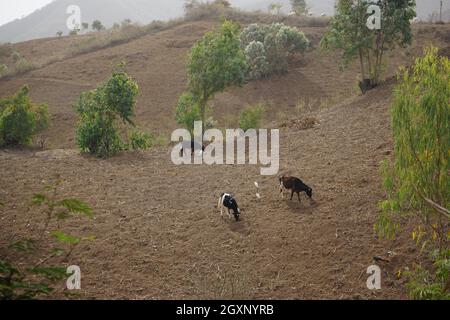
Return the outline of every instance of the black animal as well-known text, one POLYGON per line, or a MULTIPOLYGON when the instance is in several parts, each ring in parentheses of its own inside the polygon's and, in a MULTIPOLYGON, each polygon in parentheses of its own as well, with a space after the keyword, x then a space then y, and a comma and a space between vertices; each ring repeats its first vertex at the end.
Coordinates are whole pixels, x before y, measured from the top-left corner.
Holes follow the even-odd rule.
POLYGON ((185 150, 190 151, 191 157, 195 151, 199 151, 201 149, 203 153, 205 150, 205 146, 199 144, 194 141, 183 141, 182 143, 182 147, 180 153, 181 157, 185 156, 184 155, 185 150))
POLYGON ((292 177, 283 175, 279 178, 280 186, 280 193, 283 198, 283 188, 288 189, 286 190, 291 190, 291 200, 293 199, 294 193, 297 193, 299 201, 300 202, 301 202, 300 195, 301 192, 305 192, 311 200, 312 198, 313 192, 312 188, 308 186, 301 180, 295 177, 292 177))
POLYGON ((229 217, 231 218, 230 210, 232 210, 236 221, 239 221, 241 212, 238 206, 237 202, 230 194, 224 193, 220 196, 218 203, 218 209, 220 206, 221 210, 221 217, 223 217, 223 208, 227 208, 229 217))

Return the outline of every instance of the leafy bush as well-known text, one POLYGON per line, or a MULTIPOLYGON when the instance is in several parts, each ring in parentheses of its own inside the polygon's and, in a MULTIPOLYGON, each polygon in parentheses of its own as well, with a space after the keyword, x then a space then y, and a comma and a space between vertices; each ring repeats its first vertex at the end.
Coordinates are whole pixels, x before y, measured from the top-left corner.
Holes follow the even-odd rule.
POLYGON ((244 108, 240 114, 240 118, 239 122, 240 128, 246 131, 250 129, 257 129, 261 126, 260 125, 264 111, 264 107, 260 105, 256 105, 258 106, 244 108))
POLYGON ((439 251, 434 251, 431 255, 434 271, 432 272, 419 265, 412 271, 405 273, 408 279, 407 288, 411 299, 420 300, 450 300, 450 250, 445 251, 447 252, 439 253, 439 251))
POLYGON ((130 138, 130 146, 131 150, 135 151, 139 150, 143 150, 151 148, 154 144, 155 139, 154 138, 151 134, 135 130, 133 131, 132 131, 129 140, 130 138))
POLYGON ((47 128, 49 122, 48 109, 47 105, 33 105, 28 95, 29 91, 28 87, 24 85, 15 96, 1 100, 0 101, 0 146, 11 145, 27 144, 30 142, 33 135, 47 128))
POLYGON ((28 60, 24 58, 22 58, 16 62, 15 67, 14 74, 21 74, 26 73, 35 69, 36 69, 36 67, 33 63, 28 60))
POLYGON ((288 72, 288 60, 291 55, 297 53, 304 53, 309 46, 309 41, 302 32, 298 31, 296 28, 287 26, 281 23, 274 23, 269 26, 261 26, 256 24, 252 24, 242 31, 240 38, 241 42, 241 46, 245 52, 247 62, 250 66, 248 77, 254 79, 262 77, 268 74, 288 72))
POLYGON ((11 56, 14 62, 15 63, 17 63, 20 59, 21 61, 22 57, 19 52, 15 51, 13 52, 12 52, 11 56))
POLYGON ((98 32, 105 29, 105 28, 100 20, 94 20, 92 24, 92 29, 97 31, 98 32))
MULTIPOLYGON (((96 89, 82 94, 76 106, 76 111, 79 117, 79 121, 76 132, 76 137, 77 143, 81 150, 102 158, 111 156, 127 148, 128 143, 122 141, 118 131, 119 120, 126 124, 134 126, 134 122, 130 119, 134 116, 134 111, 138 89, 138 85, 125 71, 114 72, 107 81, 96 89)), ((138 143, 133 146, 145 146, 146 143, 141 144, 142 138, 147 137, 141 133, 138 143)), ((136 133, 134 136, 137 139, 136 133)))
MULTIPOLYGON (((426 49, 425 57, 417 59, 411 70, 404 70, 394 94, 394 102, 391 110, 395 147, 396 160, 394 165, 384 162, 383 167, 384 185, 387 195, 387 200, 380 202, 381 213, 375 228, 376 232, 383 237, 394 237, 400 226, 401 217, 406 214, 414 216, 415 226, 412 236, 414 241, 425 250, 437 250, 439 257, 445 256, 448 260, 450 216, 449 210, 450 202, 450 181, 449 177, 450 169, 449 155, 450 145, 450 110, 448 102, 450 98, 450 84, 448 77, 450 70, 450 63, 448 57, 438 57, 436 48, 426 49)), ((447 282, 444 292, 448 297, 450 286, 447 282)), ((416 297, 429 297, 428 294, 412 294, 416 297)))
POLYGON ((258 41, 253 41, 246 47, 245 52, 247 63, 249 67, 249 72, 248 76, 251 80, 262 78, 269 73, 269 64, 267 60, 265 48, 263 43, 258 41))

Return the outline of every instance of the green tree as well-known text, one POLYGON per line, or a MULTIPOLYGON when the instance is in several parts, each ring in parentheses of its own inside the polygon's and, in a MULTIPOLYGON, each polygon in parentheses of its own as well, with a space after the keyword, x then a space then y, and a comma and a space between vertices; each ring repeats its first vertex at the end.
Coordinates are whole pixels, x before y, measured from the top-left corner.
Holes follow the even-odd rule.
MULTIPOLYGON (((449 178, 450 170, 449 160, 450 140, 450 109, 449 105, 450 97, 450 60, 446 57, 439 57, 435 48, 427 49, 425 56, 417 60, 411 70, 404 70, 394 94, 394 101, 391 109, 396 158, 393 166, 386 162, 383 165, 384 187, 387 193, 387 200, 381 202, 380 207, 382 211, 374 230, 381 236, 393 238, 401 226, 399 221, 403 214, 408 214, 414 216, 417 223, 412 235, 413 239, 425 249, 437 250, 435 261, 448 260, 448 254, 450 238, 449 224, 450 220, 450 182, 449 178)), ((447 295, 450 291, 450 281, 446 285, 447 295)))
POLYGON ((87 31, 89 28, 89 23, 85 22, 83 22, 82 25, 82 29, 83 31, 87 31))
POLYGON ((57 37, 59 38, 63 36, 63 32, 62 31, 58 31, 57 33, 57 37))
POLYGON ((98 31, 98 32, 104 30, 105 28, 100 20, 94 20, 92 24, 92 29, 98 31))
POLYGON ((307 12, 307 8, 306 1, 304 0, 290 0, 291 6, 293 11, 298 15, 305 15, 307 12))
POLYGON ((234 85, 240 85, 244 84, 247 67, 244 54, 240 47, 239 34, 239 26, 229 21, 225 21, 219 29, 208 33, 199 41, 194 45, 190 52, 188 59, 187 67, 189 82, 189 90, 198 103, 203 124, 205 127, 205 122, 207 103, 216 93, 224 91, 227 87, 234 85))
POLYGON ((381 0, 376 4, 380 7, 381 13, 381 29, 377 30, 370 30, 367 26, 367 21, 369 17, 367 11, 369 3, 363 0, 338 0, 336 7, 336 13, 331 22, 331 26, 321 42, 321 48, 330 50, 337 49, 343 51, 343 67, 358 57, 361 69, 362 80, 369 79, 371 86, 376 86, 379 82, 382 68, 383 60, 386 51, 391 50, 397 47, 405 47, 411 43, 412 39, 410 20, 415 17, 415 0, 404 0, 400 1, 388 0, 381 0))
POLYGON ((124 142, 119 133, 119 128, 120 122, 135 127, 131 118, 134 116, 134 111, 138 89, 137 83, 125 71, 117 71, 103 84, 96 89, 82 94, 76 106, 76 111, 79 117, 79 121, 76 134, 77 138, 77 144, 83 152, 87 152, 103 158, 113 155, 120 151, 140 146, 144 149, 150 145, 149 136, 142 134, 131 133, 132 140, 131 144, 124 142))

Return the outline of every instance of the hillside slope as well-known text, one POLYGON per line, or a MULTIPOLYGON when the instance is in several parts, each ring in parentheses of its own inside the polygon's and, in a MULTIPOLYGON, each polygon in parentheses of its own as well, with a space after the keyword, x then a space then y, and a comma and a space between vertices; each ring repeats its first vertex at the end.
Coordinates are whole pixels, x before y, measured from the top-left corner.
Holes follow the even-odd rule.
POLYGON ((8 174, 1 177, 0 199, 7 205, 0 209, 1 233, 0 248, 42 226, 42 220, 26 208, 33 193, 39 191, 43 183, 58 173, 64 179, 62 195, 84 199, 95 208, 95 220, 80 226, 76 220, 70 223, 68 232, 77 234, 81 232, 97 236, 95 241, 82 244, 69 263, 81 266, 83 273, 83 296, 99 298, 154 299, 230 298, 273 299, 302 299, 405 298, 402 282, 395 278, 396 267, 401 267, 403 262, 410 262, 418 252, 413 245, 404 246, 402 240, 387 244, 377 241, 373 234, 373 226, 378 212, 377 203, 382 197, 378 165, 392 149, 388 110, 392 84, 387 84, 367 95, 314 114, 321 125, 306 131, 293 128, 281 129, 281 170, 299 175, 314 188, 316 202, 312 203, 303 198, 303 203, 279 199, 276 177, 260 177, 258 167, 240 166, 173 166, 167 149, 155 150, 139 154, 125 154, 106 161, 78 155, 75 150, 53 150, 37 152, 7 150, 0 152, 0 169, 8 174), (386 256, 389 250, 396 253, 390 265, 383 265, 383 290, 373 293, 365 288, 365 271, 375 255, 386 256), (242 222, 236 223, 220 219, 219 212, 214 207, 218 195, 224 191, 234 192, 243 211, 242 222), (257 202, 254 195, 254 180, 261 185, 262 200, 257 202))
MULTIPOLYGON (((373 225, 378 214, 378 202, 384 195, 380 187, 379 162, 393 154, 389 110, 396 68, 411 62, 429 42, 443 48, 449 48, 448 26, 420 25, 415 27, 415 42, 412 48, 391 53, 387 71, 388 81, 364 96, 357 95, 354 87, 359 72, 355 66, 342 72, 338 64, 339 54, 323 54, 316 49, 324 28, 304 28, 305 33, 312 41, 313 47, 305 57, 294 60, 288 74, 250 83, 241 88, 234 88, 218 95, 211 104, 221 127, 236 127, 239 111, 247 104, 264 102, 268 105, 264 126, 281 128, 281 171, 298 175, 314 188, 314 203, 303 198, 303 203, 279 199, 277 177, 261 177, 257 166, 174 166, 170 159, 170 149, 166 146, 139 153, 129 153, 105 160, 79 154, 74 144, 75 115, 72 107, 81 92, 93 88, 108 76, 118 62, 127 60, 128 70, 138 81, 141 89, 137 109, 137 122, 146 129, 166 137, 178 126, 173 119, 173 109, 180 93, 186 89, 185 59, 189 47, 217 23, 210 21, 199 21, 182 25, 120 45, 73 57, 14 78, 0 80, 0 97, 11 94, 27 82, 30 86, 33 101, 49 103, 52 120, 51 128, 44 133, 47 142, 45 151, 29 148, 0 150, 0 201, 6 205, 0 208, 0 257, 6 257, 8 245, 41 229, 44 221, 29 204, 32 196, 57 175, 64 179, 60 196, 86 200, 95 209, 95 219, 88 223, 74 218, 69 224, 67 233, 95 235, 95 241, 82 243, 68 262, 56 257, 54 264, 80 265, 82 272, 82 297, 141 299, 205 298, 344 299, 406 298, 403 279, 397 279, 396 272, 420 256, 419 250, 402 236, 394 242, 378 241, 373 233, 373 225), (215 206, 219 193, 234 192, 243 210, 242 222, 222 221, 215 206), (366 271, 375 256, 386 256, 391 252, 390 264, 382 264, 382 291, 372 292, 366 289, 366 271), (307 130, 291 125, 289 118, 300 121, 306 117, 316 118, 318 124, 307 130), (260 183, 262 200, 256 202, 254 181, 260 183)), ((45 48, 51 39, 19 44, 22 51, 30 53, 35 48, 45 48)), ((20 258, 17 263, 22 266, 29 261, 20 258)))
POLYGON ((54 37, 59 30, 66 34, 70 32, 66 26, 66 22, 70 15, 67 12, 67 8, 72 5, 80 6, 81 11, 81 20, 90 24, 98 18, 105 26, 110 27, 115 23, 119 23, 126 19, 130 19, 135 22, 148 23, 154 20, 164 20, 177 17, 183 13, 181 0, 150 1, 146 0, 56 0, 39 10, 24 18, 13 21, 5 25, 0 27, 0 42, 19 42, 37 38, 54 37))

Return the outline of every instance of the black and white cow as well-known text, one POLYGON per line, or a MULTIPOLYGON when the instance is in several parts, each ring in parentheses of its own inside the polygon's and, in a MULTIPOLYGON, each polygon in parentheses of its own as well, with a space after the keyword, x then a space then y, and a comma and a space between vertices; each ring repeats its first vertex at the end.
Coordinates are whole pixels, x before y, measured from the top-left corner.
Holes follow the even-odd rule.
POLYGON ((224 193, 220 196, 218 203, 218 209, 220 206, 221 210, 221 217, 223 217, 223 209, 227 207, 229 217, 231 218, 231 215, 230 210, 232 210, 236 221, 240 221, 239 220, 241 212, 238 206, 237 202, 230 194, 224 193))

